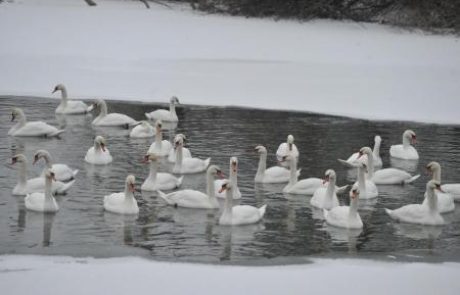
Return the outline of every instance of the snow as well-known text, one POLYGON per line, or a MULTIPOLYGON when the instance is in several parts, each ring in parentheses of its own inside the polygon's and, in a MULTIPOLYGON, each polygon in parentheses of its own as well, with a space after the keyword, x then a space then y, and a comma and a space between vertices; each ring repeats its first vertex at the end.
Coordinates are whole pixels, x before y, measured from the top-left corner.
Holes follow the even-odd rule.
POLYGON ((459 37, 432 35, 417 31, 410 32, 372 24, 326 21, 298 22, 211 15, 192 11, 186 6, 175 6, 171 9, 152 3, 152 9, 147 10, 140 1, 96 1, 99 6, 89 7, 81 0, 17 0, 13 3, 3 2, 0 6, 0 69, 0 95, 26 95, 51 97, 51 91, 56 84, 65 83, 71 97, 90 98, 98 97, 153 102, 168 102, 170 95, 177 95, 184 104, 233 105, 271 109, 299 110, 374 119, 387 119, 460 124, 458 113, 460 106, 460 44, 459 37))
POLYGON ((313 259, 313 263, 300 265, 255 267, 247 266, 231 266, 188 264, 157 262, 140 258, 131 257, 104 259, 45 256, 0 256, 0 285, 4 294, 44 294, 48 295, 59 294, 143 294, 147 293, 174 294, 208 294, 213 293, 226 294, 305 294, 314 292, 323 294, 457 294, 460 284, 457 278, 460 273, 460 264, 456 263, 428 264, 424 263, 399 263, 377 262, 355 259, 313 259))

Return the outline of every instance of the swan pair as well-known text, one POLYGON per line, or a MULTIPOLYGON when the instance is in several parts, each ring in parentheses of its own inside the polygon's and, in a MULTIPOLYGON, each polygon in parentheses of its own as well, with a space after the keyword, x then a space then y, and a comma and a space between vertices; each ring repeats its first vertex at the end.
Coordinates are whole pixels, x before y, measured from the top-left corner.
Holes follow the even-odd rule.
POLYGON ((106 139, 101 136, 96 136, 94 140, 94 144, 93 147, 89 148, 85 156, 85 161, 88 163, 98 165, 105 165, 110 163, 114 160, 113 159, 109 151, 106 147, 106 139))
POLYGON ((337 227, 349 229, 359 229, 363 228, 363 223, 359 214, 357 210, 358 208, 358 202, 360 195, 360 190, 359 188, 355 183, 349 193, 350 199, 350 206, 338 206, 334 207, 330 210, 323 209, 323 213, 327 224, 337 227))
MULTIPOLYGON (((267 157, 267 149, 263 146, 260 145, 255 147, 255 150, 259 153, 260 157, 257 172, 255 178, 255 183, 284 183, 289 181, 290 177, 290 170, 284 167, 276 166, 271 167, 266 169, 267 163, 266 165, 267 157)), ((297 177, 300 176, 300 168, 296 174, 297 177)))
POLYGON ((60 135, 65 130, 61 130, 44 122, 40 121, 27 122, 27 119, 22 109, 18 108, 13 108, 11 114, 11 120, 13 123, 17 118, 18 122, 8 131, 8 135, 12 136, 33 137, 55 137, 60 135))
MULTIPOLYGON (((438 209, 440 213, 446 213, 454 211, 455 209, 454 197, 455 195, 451 193, 452 189, 448 191, 443 188, 449 189, 453 187, 460 187, 460 184, 455 184, 451 185, 441 185, 442 192, 436 192, 438 203, 438 209)), ((434 161, 427 164, 426 168, 428 172, 432 174, 432 179, 440 183, 441 183, 441 167, 439 163, 434 161)), ((429 200, 425 193, 425 198, 423 204, 426 205, 429 200)))
POLYGON ((412 223, 426 225, 442 225, 445 223, 443 218, 440 214, 438 207, 438 199, 435 190, 443 192, 439 181, 431 180, 427 183, 426 188, 425 196, 428 200, 422 204, 414 204, 406 205, 397 209, 393 210, 387 209, 385 207, 385 212, 393 219, 404 222, 408 223, 412 223))
POLYGON ((176 104, 179 104, 179 101, 177 97, 173 96, 170 100, 170 104, 169 111, 168 110, 160 109, 153 111, 149 113, 145 113, 145 116, 150 120, 162 120, 166 122, 178 122, 178 116, 177 116, 175 108, 176 104))
MULTIPOLYGON (((26 195, 30 193, 37 192, 44 192, 46 188, 46 182, 44 177, 38 177, 30 179, 27 179, 27 158, 22 154, 16 154, 12 159, 11 165, 18 164, 19 167, 18 182, 13 189, 13 195, 26 195)), ((53 194, 65 194, 68 190, 74 184, 75 180, 69 181, 71 182, 66 183, 59 181, 53 181, 50 189, 53 194)), ((55 175, 53 172, 53 177, 55 180, 55 175)))
MULTIPOLYGON (((372 153, 373 151, 373 163, 374 167, 381 167, 382 165, 382 160, 380 156, 381 137, 377 134, 374 138, 374 147, 372 153)), ((356 162, 360 156, 359 152, 355 152, 346 160, 339 159, 339 162, 350 168, 355 168, 356 166, 356 162)))
POLYGON ((170 142, 166 140, 163 140, 162 129, 162 121, 158 119, 155 123, 155 140, 151 145, 148 150, 148 153, 154 153, 158 156, 161 157, 168 156, 171 150, 172 150, 172 146, 170 142))
POLYGON ((68 96, 66 87, 62 84, 57 84, 52 92, 53 93, 54 93, 58 91, 61 91, 61 102, 54 112, 57 114, 84 114, 88 112, 88 107, 83 101, 75 100, 68 99, 68 96))
MULTIPOLYGON (((460 183, 455 183, 453 184, 442 184, 441 186, 442 190, 448 194, 452 195, 452 196, 455 200, 456 201, 460 201, 460 183)), ((430 162, 426 167, 426 168, 432 175, 434 180, 435 180, 441 183, 441 167, 439 163, 437 162, 430 162)))
POLYGON ((105 210, 113 213, 124 214, 139 214, 139 208, 136 200, 134 196, 134 192, 136 191, 135 186, 135 177, 132 175, 128 175, 125 182, 125 188, 123 192, 115 193, 108 195, 104 196, 103 205, 105 210))
POLYGON ((299 152, 294 142, 294 136, 292 135, 288 135, 287 140, 286 142, 280 144, 276 152, 276 156, 281 166, 288 167, 289 167, 289 163, 284 162, 283 160, 286 156, 290 155, 294 157, 298 163, 299 153, 299 152))
POLYGON ((55 176, 55 181, 64 181, 62 182, 73 180, 79 171, 78 169, 74 170, 67 165, 58 163, 53 165, 53 161, 51 155, 48 151, 44 150, 37 150, 34 155, 34 159, 33 164, 34 166, 40 159, 44 159, 47 167, 43 170, 42 175, 43 177, 45 174, 47 169, 51 169, 55 176))
POLYGON ((95 109, 99 109, 100 113, 92 122, 92 126, 109 127, 123 127, 128 128, 135 125, 139 124, 139 122, 128 116, 124 114, 116 113, 108 113, 107 105, 105 101, 101 99, 97 99, 92 105, 87 108, 88 113, 95 109))
POLYGON ((45 185, 44 186, 44 192, 34 192, 26 195, 24 200, 26 209, 34 211, 49 213, 53 213, 58 211, 59 207, 53 195, 52 190, 52 182, 55 181, 55 174, 49 169, 47 169, 44 176, 43 180, 45 185))
POLYGON ((205 171, 210 164, 211 158, 204 160, 197 158, 188 157, 184 157, 184 136, 176 136, 175 141, 175 151, 176 155, 173 169, 173 173, 180 174, 186 174, 199 173, 205 171))
MULTIPOLYGON (((173 163, 177 162, 176 161, 176 151, 174 148, 170 150, 168 157, 168 162, 173 163)), ((182 140, 182 141, 184 144, 186 140, 186 136, 183 134, 176 134, 173 141, 175 146, 178 141, 182 140)), ((185 147, 182 147, 182 157, 185 158, 190 158, 192 157, 191 153, 189 149, 185 147)))

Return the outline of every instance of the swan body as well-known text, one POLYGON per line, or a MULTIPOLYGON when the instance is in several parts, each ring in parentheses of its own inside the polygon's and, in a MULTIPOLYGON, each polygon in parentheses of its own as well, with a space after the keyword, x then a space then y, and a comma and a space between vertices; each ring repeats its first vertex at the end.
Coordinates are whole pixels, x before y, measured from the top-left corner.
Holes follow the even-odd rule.
POLYGON ((79 171, 78 169, 74 170, 69 167, 68 165, 64 164, 54 164, 51 156, 49 152, 45 150, 38 150, 34 156, 34 160, 33 164, 35 164, 40 158, 44 159, 47 167, 42 171, 42 178, 45 174, 47 169, 51 169, 55 176, 55 180, 60 181, 67 181, 71 180, 75 178, 79 171))
POLYGON ((226 191, 226 196, 224 208, 221 216, 219 220, 219 225, 243 225, 256 223, 260 221, 263 217, 266 211, 266 204, 258 208, 248 205, 241 205, 233 206, 233 193, 230 191, 234 188, 230 181, 227 180, 223 182, 220 191, 226 191))
POLYGON ((452 195, 455 201, 460 201, 460 184, 458 183, 454 183, 456 184, 445 184, 441 185, 442 190, 451 195, 452 195))
MULTIPOLYGON (((18 182, 14 188, 12 193, 15 195, 26 195, 35 192, 44 192, 46 188, 46 181, 45 177, 38 177, 27 180, 27 161, 26 157, 22 154, 17 154, 12 159, 12 163, 13 165, 17 163, 19 164, 18 182)), ((75 180, 66 183, 59 181, 54 181, 50 183, 51 187, 51 194, 65 194, 70 188, 74 184, 75 180)))
MULTIPOLYGON (((177 162, 176 161, 176 153, 175 149, 171 149, 168 156, 168 162, 173 163, 177 162)), ((190 158, 192 157, 191 153, 189 149, 185 147, 183 147, 182 150, 182 154, 183 158, 190 158)), ((180 136, 185 143, 186 138, 185 135, 181 134, 176 134, 176 136, 174 138, 174 142, 176 142, 180 136)))
POLYGON ((170 108, 168 112, 168 110, 160 109, 153 111, 149 113, 145 113, 145 116, 150 120, 161 120, 167 122, 178 122, 178 117, 176 113, 175 106, 175 105, 179 103, 179 101, 177 97, 173 96, 170 100, 170 108))
POLYGON ((210 163, 211 158, 207 158, 206 160, 202 160, 197 158, 183 158, 183 145, 184 143, 182 137, 180 137, 175 141, 176 157, 176 161, 173 168, 173 173, 184 174, 200 173, 206 170, 210 163))
POLYGON ((54 89, 52 93, 54 93, 58 91, 61 91, 61 102, 54 112, 57 114, 83 114, 87 113, 88 106, 82 101, 76 100, 69 100, 68 98, 67 91, 64 85, 62 84, 58 84, 54 89))
POLYGON ((88 150, 85 157, 85 161, 88 163, 98 165, 105 165, 110 163, 114 160, 113 159, 108 149, 106 149, 106 143, 105 139, 101 136, 97 136, 94 141, 94 146, 88 149, 88 150))
POLYGON ((287 140, 287 142, 281 143, 278 148, 276 152, 276 156, 281 165, 285 167, 289 167, 289 163, 282 161, 283 158, 289 155, 291 155, 298 161, 299 156, 299 152, 295 144, 294 143, 294 138, 292 135, 288 135, 287 140))
MULTIPOLYGON (((238 161, 237 157, 231 157, 230 159, 230 163, 229 180, 233 183, 233 187, 232 191, 233 199, 241 199, 241 193, 238 187, 237 183, 238 165, 238 161)), ((226 192, 224 191, 220 191, 220 189, 225 181, 228 181, 225 179, 218 179, 214 181, 214 184, 215 190, 217 198, 226 198, 226 192)))
POLYGON ((207 188, 205 193, 195 190, 187 189, 174 192, 166 194, 159 190, 158 191, 159 196, 169 205, 177 207, 193 208, 202 209, 219 209, 219 204, 215 196, 213 181, 216 175, 220 176, 222 173, 219 167, 212 165, 207 169, 206 178, 207 188))
POLYGON ((283 162, 288 160, 290 169, 290 176, 288 184, 282 189, 284 193, 296 194, 300 194, 313 195, 316 190, 323 185, 323 180, 319 178, 310 178, 299 180, 297 178, 297 161, 295 157, 290 155, 283 158, 283 162))
POLYGON ((141 121, 139 125, 135 126, 131 131, 129 135, 130 138, 149 138, 154 136, 155 134, 155 130, 154 128, 149 122, 145 121, 141 121))
MULTIPOLYGON (((455 210, 454 196, 446 191, 442 188, 446 185, 441 185, 441 190, 445 192, 435 191, 437 197, 438 202, 437 204, 439 213, 446 213, 451 212, 455 210)), ((440 183, 441 183, 441 165, 437 162, 433 161, 426 165, 427 171, 432 174, 432 179, 440 183)), ((425 198, 423 204, 427 204, 429 200, 427 194, 425 194, 425 198)))
POLYGON ((8 132, 8 135, 14 136, 31 137, 52 137, 59 136, 65 130, 60 130, 53 126, 41 121, 28 122, 24 113, 21 108, 13 108, 11 115, 12 117, 11 121, 14 121, 17 117, 18 121, 8 132))
POLYGON ((377 188, 375 184, 372 180, 366 178, 365 175, 365 170, 367 169, 367 165, 365 164, 362 161, 357 163, 358 167, 358 181, 353 184, 358 187, 360 192, 359 194, 361 199, 370 199, 375 198, 378 196, 378 192, 377 188))
POLYGON ((419 156, 417 151, 414 147, 410 145, 410 143, 415 144, 416 140, 416 135, 414 131, 410 130, 406 130, 403 134, 403 135, 402 139, 403 143, 398 145, 392 145, 390 148, 390 156, 396 158, 407 160, 418 160, 419 156))
POLYGON ((144 158, 144 163, 150 163, 150 170, 149 174, 147 178, 142 185, 141 189, 145 191, 170 190, 177 188, 181 185, 184 176, 178 178, 173 175, 169 173, 158 173, 158 167, 157 158, 155 154, 147 154, 144 158))
POLYGON ((96 126, 107 127, 127 127, 137 125, 139 122, 128 116, 124 114, 116 113, 108 113, 107 105, 105 101, 101 99, 99 99, 91 105, 86 111, 90 112, 94 109, 100 108, 100 112, 98 116, 92 121, 92 125, 96 126))
POLYGON ((134 198, 135 184, 135 177, 132 175, 128 175, 126 179, 124 192, 114 193, 104 196, 103 205, 104 209, 107 211, 120 214, 139 214, 139 208, 136 199, 134 198))
POLYGON ((440 183, 434 180, 430 180, 427 184, 426 188, 427 188, 425 195, 428 200, 425 204, 414 204, 406 205, 395 210, 385 209, 386 213, 393 219, 403 222, 409 223, 413 223, 425 225, 442 225, 445 223, 443 219, 438 210, 438 205, 437 196, 434 190, 440 190, 440 183))
POLYGON ((324 182, 328 182, 327 187, 320 187, 314 192, 313 196, 310 201, 311 205, 317 208, 324 209, 331 209, 340 205, 335 191, 336 175, 335 170, 330 169, 325 172, 325 178, 324 182))
MULTIPOLYGON (((382 167, 382 160, 380 156, 381 137, 377 134, 374 138, 374 147, 372 151, 373 155, 373 166, 376 167, 382 167)), ((350 168, 355 168, 355 164, 354 164, 358 159, 360 157, 360 153, 356 152, 351 155, 346 161, 338 161, 340 162, 346 166, 350 168)))
MULTIPOLYGON (((257 172, 255 178, 255 183, 284 183, 289 181, 290 177, 290 172, 288 168, 278 166, 274 166, 266 169, 267 149, 263 146, 256 146, 255 149, 260 155, 258 167, 257 172)), ((297 177, 300 176, 300 170, 297 170, 297 177)))
POLYGON ((34 192, 26 195, 24 201, 26 209, 33 211, 43 212, 50 213, 56 212, 59 210, 59 206, 53 196, 52 191, 51 184, 54 179, 54 173, 50 170, 46 171, 44 179, 45 183, 45 187, 44 192, 34 192))
POLYGON ((354 185, 350 191, 350 206, 338 206, 334 207, 329 211, 325 209, 323 211, 326 222, 330 225, 337 227, 351 229, 359 229, 363 228, 363 223, 359 214, 357 210, 358 206, 358 201, 360 193, 358 186, 354 185))
POLYGON ((151 145, 148 151, 148 153, 153 153, 157 156, 164 157, 164 156, 168 156, 171 150, 172 150, 172 146, 170 142, 162 139, 162 121, 158 119, 155 123, 155 128, 156 132, 155 136, 155 140, 151 145))

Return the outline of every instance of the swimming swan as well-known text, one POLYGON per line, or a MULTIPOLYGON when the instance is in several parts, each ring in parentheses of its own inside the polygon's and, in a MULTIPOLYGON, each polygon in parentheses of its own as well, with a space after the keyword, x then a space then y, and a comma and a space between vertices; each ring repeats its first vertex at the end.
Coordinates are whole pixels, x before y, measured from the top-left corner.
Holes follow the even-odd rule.
POLYGON ((24 200, 25 205, 26 209, 40 212, 53 213, 58 211, 59 207, 56 201, 53 196, 52 191, 52 181, 55 181, 55 176, 53 172, 48 169, 45 174, 44 180, 45 184, 44 192, 34 192, 27 195, 24 200))
POLYGON ((176 157, 176 161, 173 168, 173 173, 182 174, 186 174, 197 173, 202 172, 206 170, 210 163, 211 158, 207 158, 206 160, 202 160, 197 158, 183 158, 183 145, 184 143, 182 137, 179 137, 175 143, 176 157))
POLYGON ((88 150, 85 157, 85 161, 88 163, 98 165, 105 165, 110 163, 114 160, 113 159, 109 151, 106 147, 106 143, 105 139, 101 136, 97 136, 94 140, 94 146, 88 149, 88 150))
MULTIPOLYGON (((255 178, 255 183, 284 183, 289 181, 290 177, 290 170, 284 167, 276 166, 271 167, 266 169, 267 163, 266 165, 267 155, 267 149, 263 146, 260 145, 255 147, 255 149, 260 155, 258 167, 257 172, 255 178)), ((300 168, 297 172, 297 178, 300 174, 300 168)))
POLYGON ((325 173, 325 177, 322 183, 327 183, 327 187, 320 187, 314 192, 313 196, 310 201, 311 205, 317 208, 324 209, 331 209, 339 205, 338 197, 337 196, 335 187, 336 181, 336 174, 334 170, 328 169, 325 173))
MULTIPOLYGON (((374 138, 373 159, 373 166, 376 167, 382 167, 382 160, 380 156, 381 137, 377 134, 374 138)), ((355 168, 354 162, 355 163, 358 159, 359 155, 359 151, 351 155, 346 161, 344 160, 339 159, 339 162, 350 168, 355 168)))
POLYGON ((372 180, 365 177, 365 173, 368 172, 368 165, 366 165, 362 160, 358 162, 357 161, 358 177, 358 181, 354 183, 359 189, 361 199, 370 199, 375 198, 378 196, 378 192, 377 188, 375 184, 372 180))
MULTIPOLYGON (((441 185, 442 192, 435 192, 437 196, 438 202, 438 209, 440 213, 444 213, 451 212, 455 210, 454 196, 446 190, 444 189, 445 187, 449 188, 449 185, 441 185)), ((441 165, 437 162, 434 161, 427 164, 426 168, 428 172, 432 175, 432 179, 440 183, 441 183, 441 165)), ((425 204, 429 201, 426 195, 423 204, 425 204)), ((452 186, 456 185, 460 186, 460 184, 453 184, 452 186)))
POLYGON ((75 178, 79 171, 78 169, 74 170, 69 167, 68 165, 64 164, 54 164, 51 156, 49 152, 45 150, 37 150, 34 155, 34 159, 33 164, 34 166, 40 159, 44 159, 47 167, 43 170, 42 175, 43 177, 45 174, 47 169, 51 169, 55 176, 55 180, 60 181, 67 181, 71 180, 75 178))
POLYGON ((107 105, 105 101, 101 99, 97 99, 90 107, 88 107, 87 111, 90 112, 95 109, 99 109, 100 111, 99 115, 92 121, 92 125, 96 126, 107 127, 123 127, 127 128, 131 126, 137 125, 139 122, 124 114, 116 113, 108 113, 107 105))
POLYGON ((61 91, 61 102, 54 112, 57 114, 84 114, 88 112, 88 107, 83 101, 68 99, 67 91, 65 86, 63 84, 59 84, 53 89, 52 94, 58 91, 61 91))
MULTIPOLYGON (((168 158, 168 162, 175 163, 176 159, 176 153, 175 149, 172 148, 169 153, 168 158)), ((191 153, 189 149, 185 147, 182 148, 183 158, 190 158, 192 157, 191 153)), ((183 134, 176 134, 174 138, 174 143, 181 137, 184 143, 185 143, 186 139, 186 136, 183 134)))
POLYGON ((130 138, 149 138, 154 136, 155 134, 155 130, 154 128, 149 122, 145 121, 141 121, 140 124, 139 124, 132 129, 129 135, 130 138))
POLYGON ((148 153, 148 154, 144 156, 143 163, 150 164, 150 169, 148 177, 145 180, 140 189, 146 191, 167 190, 171 190, 179 187, 182 183, 183 177, 178 178, 173 175, 169 173, 158 173, 158 159, 156 155, 152 153, 148 153))
POLYGON ((162 121, 158 119, 155 123, 155 131, 156 129, 155 137, 155 141, 151 144, 149 148, 148 153, 154 153, 158 156, 161 157, 168 156, 170 151, 172 150, 172 145, 169 141, 161 139, 163 138, 162 131, 162 121))
POLYGON ((288 168, 290 163, 282 161, 285 156, 292 155, 293 155, 298 163, 299 153, 299 152, 295 144, 294 143, 294 136, 292 135, 288 135, 287 140, 287 142, 281 143, 278 148, 276 152, 276 156, 281 166, 288 168))
POLYGON ((406 130, 403 134, 402 139, 402 144, 394 145, 393 144, 390 148, 390 156, 396 158, 407 160, 418 160, 419 156, 417 151, 411 144, 415 144, 416 142, 416 135, 414 131, 410 130, 406 130))
POLYGON ((104 209, 107 211, 120 214, 139 214, 139 208, 136 199, 134 198, 135 186, 135 177, 132 175, 128 175, 125 182, 125 188, 124 192, 114 193, 104 196, 103 205, 104 209))
POLYGON ((354 185, 350 191, 349 195, 350 197, 350 206, 337 206, 328 211, 329 210, 324 209, 323 211, 326 222, 330 225, 337 227, 351 229, 359 229, 363 228, 363 223, 359 214, 357 210, 358 208, 358 202, 360 194, 360 191, 357 185, 354 185))
POLYGON ((168 110, 160 109, 153 111, 149 113, 145 113, 145 116, 150 120, 162 120, 166 122, 178 122, 178 117, 176 113, 175 106, 175 105, 180 103, 177 97, 173 96, 170 100, 170 104, 169 111, 168 110))
POLYGON ((65 130, 60 130, 53 126, 41 121, 28 122, 24 113, 21 108, 12 108, 11 119, 12 123, 17 117, 18 121, 8 132, 8 135, 14 136, 35 137, 52 137, 59 136, 65 130))

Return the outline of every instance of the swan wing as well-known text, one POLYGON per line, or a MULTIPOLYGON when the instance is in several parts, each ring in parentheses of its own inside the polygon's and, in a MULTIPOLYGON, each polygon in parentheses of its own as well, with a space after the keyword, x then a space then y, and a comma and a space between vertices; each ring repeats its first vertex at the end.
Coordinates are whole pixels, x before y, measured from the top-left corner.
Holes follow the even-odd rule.
POLYGON ((248 224, 255 223, 261 220, 263 216, 259 210, 259 209, 253 206, 247 205, 237 205, 232 208, 232 223, 235 224, 248 224))
POLYGON ((22 127, 18 129, 14 133, 15 136, 53 136, 59 134, 61 130, 57 129, 57 128, 46 123, 41 121, 36 121, 34 122, 28 122, 22 127))

